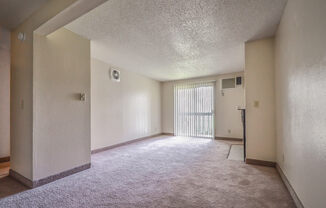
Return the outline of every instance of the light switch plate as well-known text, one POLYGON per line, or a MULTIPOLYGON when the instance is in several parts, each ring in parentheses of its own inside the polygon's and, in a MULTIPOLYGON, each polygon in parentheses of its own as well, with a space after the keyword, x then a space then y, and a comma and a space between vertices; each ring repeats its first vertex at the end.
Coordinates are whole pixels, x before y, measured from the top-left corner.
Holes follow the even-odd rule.
POLYGON ((85 101, 86 99, 86 94, 84 93, 80 93, 80 101, 85 101))

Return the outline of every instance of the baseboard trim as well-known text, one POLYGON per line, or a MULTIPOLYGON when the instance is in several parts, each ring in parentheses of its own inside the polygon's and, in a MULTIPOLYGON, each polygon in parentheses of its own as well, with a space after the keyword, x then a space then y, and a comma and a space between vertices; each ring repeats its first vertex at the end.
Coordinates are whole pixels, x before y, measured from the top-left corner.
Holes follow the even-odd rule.
POLYGON ((29 188, 35 188, 60 179, 68 176, 82 171, 90 168, 91 167, 91 163, 87 163, 87 164, 82 165, 60 173, 56 174, 37 180, 33 181, 23 176, 15 171, 11 169, 9 170, 9 174, 12 178, 21 183, 29 188))
POLYGON ((9 176, 15 180, 19 182, 29 188, 33 188, 33 181, 27 178, 15 171, 11 169, 9 171, 9 176))
POLYGON ((10 160, 10 156, 6 157, 4 157, 0 158, 0 163, 7 162, 11 161, 10 160))
POLYGON ((174 136, 174 133, 162 133, 162 135, 173 136, 174 136))
POLYGON ((285 186, 288 190, 297 208, 304 208, 304 207, 301 201, 297 195, 295 191, 289 181, 280 167, 276 162, 276 169, 282 180, 285 186))
POLYGON ((257 165, 271 167, 275 167, 276 165, 276 163, 274 162, 268 161, 258 160, 254 159, 246 158, 245 162, 247 163, 245 164, 257 165))
POLYGON ((113 145, 108 146, 101 148, 96 149, 91 151, 91 154, 94 154, 105 151, 115 148, 126 145, 137 142, 142 141, 144 140, 153 138, 158 136, 165 135, 162 133, 158 133, 160 134, 156 134, 149 136, 143 137, 128 141, 113 145))
POLYGON ((215 137, 215 140, 219 140, 234 141, 243 141, 243 139, 239 138, 224 137, 215 137))

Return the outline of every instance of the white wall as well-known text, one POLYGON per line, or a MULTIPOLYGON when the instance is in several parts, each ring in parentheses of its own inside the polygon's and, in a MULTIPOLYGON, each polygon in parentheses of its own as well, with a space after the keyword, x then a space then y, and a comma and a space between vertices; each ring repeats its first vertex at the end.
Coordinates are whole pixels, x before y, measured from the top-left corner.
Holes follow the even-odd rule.
POLYGON ((212 81, 216 80, 216 99, 215 106, 216 110, 215 127, 215 135, 219 137, 242 138, 243 132, 241 120, 241 115, 240 111, 236 109, 237 106, 244 107, 244 90, 243 86, 232 89, 228 89, 224 90, 224 96, 221 95, 220 84, 220 78, 228 78, 238 76, 243 76, 243 71, 242 72, 229 74, 212 76, 187 80, 171 81, 162 83, 162 131, 165 133, 174 133, 174 84, 187 81, 202 81, 207 80, 212 81), (229 134, 228 130, 232 130, 229 134))
POLYGON ((115 82, 111 81, 109 75, 110 64, 104 62, 94 58, 91 59, 91 95, 91 148, 93 150, 143 137, 161 133, 161 97, 160 82, 148 78, 131 72, 120 69, 121 73, 121 82, 115 82))
POLYGON ((268 161, 275 161, 276 142, 275 133, 275 115, 274 82, 274 39, 272 38, 265 39, 249 42, 245 44, 245 74, 246 80, 245 84, 246 98, 246 128, 247 150, 247 158, 268 161))
POLYGON ((0 26, 0 158, 6 157, 10 156, 10 31, 0 26))
POLYGON ((287 5, 276 36, 276 69, 275 73, 276 97, 277 148, 277 162, 283 171, 305 207, 321 208, 326 206, 326 104, 326 26, 325 22, 326 16, 326 0, 289 0, 287 5))
POLYGON ((34 35, 34 49, 33 96, 33 179, 36 180, 74 168, 85 164, 90 163, 90 41, 66 29, 62 28, 47 36, 34 35), (86 93, 86 101, 80 101, 80 93, 86 93))
POLYGON ((11 99, 10 108, 11 112, 10 119, 10 135, 11 139, 10 143, 11 161, 11 169, 16 172, 29 179, 33 180, 33 35, 34 31, 41 25, 56 15, 64 9, 76 1, 77 0, 49 0, 41 9, 36 12, 11 32, 11 99), (19 32, 24 32, 26 35, 26 40, 22 41, 17 39, 19 32))

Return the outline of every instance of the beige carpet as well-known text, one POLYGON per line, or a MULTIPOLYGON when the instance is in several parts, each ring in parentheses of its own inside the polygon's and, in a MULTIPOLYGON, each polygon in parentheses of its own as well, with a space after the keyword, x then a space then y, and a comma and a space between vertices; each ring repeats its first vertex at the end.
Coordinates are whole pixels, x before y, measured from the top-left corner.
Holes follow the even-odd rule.
POLYGON ((240 161, 227 160, 227 156, 229 149, 229 145, 215 140, 204 139, 169 137, 160 137, 117 148, 93 155, 92 160, 92 168, 87 170, 32 190, 19 190, 19 186, 8 178, 0 179, 0 197, 7 196, 0 200, 0 207, 77 207, 100 207, 119 207, 123 208, 140 207, 181 207, 190 208, 194 207, 235 208, 260 208, 267 207, 271 208, 294 207, 293 202, 274 168, 247 165, 240 161), (9 197, 8 193, 16 192, 23 191, 9 197), (7 194, 3 194, 5 189, 7 194))

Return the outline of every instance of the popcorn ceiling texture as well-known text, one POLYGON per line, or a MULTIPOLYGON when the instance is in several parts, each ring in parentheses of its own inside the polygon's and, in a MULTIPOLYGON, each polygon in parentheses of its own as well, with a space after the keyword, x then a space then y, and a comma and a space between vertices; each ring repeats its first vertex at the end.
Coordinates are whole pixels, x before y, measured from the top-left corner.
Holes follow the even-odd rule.
POLYGON ((92 40, 92 56, 116 66, 127 70, 131 70, 161 81, 178 79, 241 71, 244 67, 244 42, 274 35, 280 20, 286 0, 177 0, 110 0, 65 27, 70 30, 92 40))

